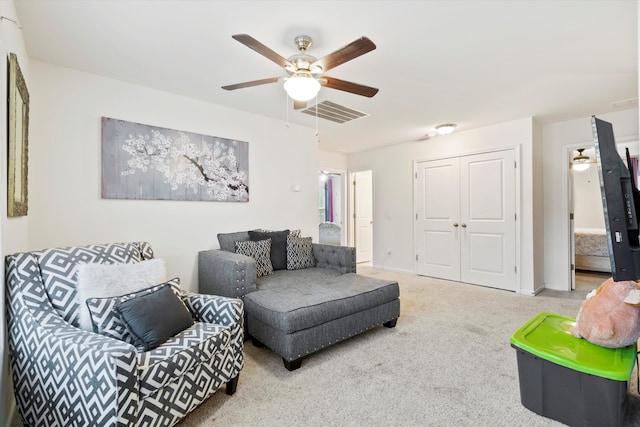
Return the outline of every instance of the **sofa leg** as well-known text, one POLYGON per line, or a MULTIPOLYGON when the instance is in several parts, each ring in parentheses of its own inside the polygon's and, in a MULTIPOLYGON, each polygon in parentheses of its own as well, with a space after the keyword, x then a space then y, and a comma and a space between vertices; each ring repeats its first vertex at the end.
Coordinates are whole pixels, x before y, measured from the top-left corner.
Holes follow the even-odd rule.
POLYGON ((238 384, 239 374, 238 375, 230 380, 226 385, 226 394, 231 396, 232 395, 236 392, 237 384, 238 384))
POLYGON ((394 319, 387 322, 383 323, 384 326, 388 328, 394 328, 396 326, 397 322, 397 318, 394 319))
POLYGON ((288 371, 292 371, 300 368, 301 366, 302 358, 299 358, 291 361, 287 361, 287 360, 283 358, 283 362, 285 367, 288 371))
POLYGON ((263 348, 265 346, 262 342, 258 340, 254 337, 252 335, 251 340, 252 342, 255 347, 259 348, 263 348))

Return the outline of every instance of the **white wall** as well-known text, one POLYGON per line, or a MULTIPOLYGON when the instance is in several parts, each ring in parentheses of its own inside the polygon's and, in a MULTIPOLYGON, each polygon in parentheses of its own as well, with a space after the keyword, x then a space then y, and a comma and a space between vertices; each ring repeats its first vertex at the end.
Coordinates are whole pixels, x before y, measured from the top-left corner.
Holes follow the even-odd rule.
MULTIPOLYGON (((3 160, 0 165, 0 251, 3 260, 7 254, 28 249, 28 230, 30 222, 30 217, 7 218, 7 163, 6 159, 7 147, 7 102, 0 102, 0 116, 3 124, 0 128, 0 153, 5 153, 0 156, 3 160)), ((13 1, 0 1, 0 17, 9 18, 0 20, 0 55, 2 59, 0 67, 0 82, 7 82, 7 58, 10 53, 16 53, 21 70, 29 90, 31 89, 30 68, 22 32, 14 22, 17 18, 13 1)), ((4 293, 5 283, 4 262, 0 262, 1 287, 0 298, 0 426, 9 425, 14 412, 15 404, 9 371, 8 351, 6 334, 5 303, 4 293)), ((7 101, 7 85, 4 83, 0 85, 0 99, 7 101)))
MULTIPOLYGON (((568 290, 570 286, 570 263, 568 207, 565 201, 569 199, 567 194, 568 180, 568 147, 584 147, 593 145, 593 138, 590 117, 546 125, 543 129, 544 153, 544 162, 542 170, 544 181, 544 280, 545 288, 560 290, 568 290)), ((638 134, 638 109, 629 109, 613 113, 598 115, 599 118, 612 123, 616 141, 631 140, 637 140, 638 134)))
POLYGON ((575 228, 588 228, 605 229, 605 224, 598 170, 595 164, 592 164, 586 171, 571 171, 573 182, 573 201, 574 223, 575 228))
POLYGON ((318 150, 318 170, 337 171, 346 171, 348 166, 348 158, 346 155, 339 153, 332 153, 324 151, 318 150))
POLYGON ((533 148, 533 141, 540 133, 536 124, 530 117, 505 123, 434 138, 426 141, 396 145, 349 155, 349 171, 372 169, 374 177, 374 237, 373 262, 375 266, 397 271, 415 272, 414 250, 413 168, 414 161, 433 159, 480 152, 494 149, 517 148, 520 154, 520 225, 519 232, 520 236, 519 273, 521 278, 520 293, 534 293, 542 284, 541 262, 534 264, 534 244, 538 239, 535 232, 541 225, 541 221, 534 223, 533 215, 534 207, 542 202, 541 185, 534 182, 533 171, 534 155, 539 163, 540 153, 533 148), (391 254, 387 256, 387 249, 391 249, 391 254))
POLYGON ((312 235, 317 242, 317 143, 313 130, 296 126, 286 127, 284 122, 260 117, 135 85, 32 60, 30 89, 32 94, 30 148, 29 245, 31 249, 116 241, 150 241, 157 257, 166 259, 169 275, 181 277, 183 288, 197 290, 197 251, 218 247, 216 233, 260 228, 277 229, 302 229, 304 235, 312 235), (242 203, 129 200, 101 200, 101 116, 249 142, 249 203, 242 203), (300 185, 301 192, 291 191, 294 184, 300 185))

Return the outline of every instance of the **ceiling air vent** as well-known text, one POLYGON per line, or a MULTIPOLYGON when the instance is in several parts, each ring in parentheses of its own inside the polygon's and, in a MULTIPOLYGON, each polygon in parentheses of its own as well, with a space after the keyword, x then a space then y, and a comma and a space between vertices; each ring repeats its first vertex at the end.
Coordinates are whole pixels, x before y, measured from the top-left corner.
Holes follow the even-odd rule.
MULTIPOLYGON (((369 116, 369 114, 348 108, 338 104, 326 100, 317 104, 318 112, 318 117, 338 123, 342 124, 343 123, 369 116)), ((305 109, 301 110, 301 112, 316 117, 316 106, 315 104, 305 109)))

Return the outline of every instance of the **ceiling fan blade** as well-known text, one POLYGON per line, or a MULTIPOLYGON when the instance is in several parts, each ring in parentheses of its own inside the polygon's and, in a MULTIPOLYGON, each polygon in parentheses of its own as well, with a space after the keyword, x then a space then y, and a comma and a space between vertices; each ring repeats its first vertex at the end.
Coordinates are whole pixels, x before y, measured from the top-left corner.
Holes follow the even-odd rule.
POLYGON ((314 66, 318 65, 322 67, 322 71, 325 72, 342 64, 377 48, 376 46, 371 40, 366 37, 362 37, 356 40, 351 43, 320 59, 313 63, 310 68, 313 69, 314 66))
POLYGON ((297 110, 298 109, 303 109, 307 107, 307 103, 308 102, 304 101, 293 100, 293 108, 297 110))
POLYGON ((359 95, 368 97, 372 97, 378 93, 379 89, 334 78, 325 76, 324 76, 319 80, 324 87, 335 89, 348 92, 359 95))
POLYGON ((292 64, 286 59, 263 44, 254 38, 247 34, 237 34, 232 36, 232 38, 252 49, 258 53, 282 67, 292 66, 292 64))
POLYGON ((274 83, 278 82, 279 78, 275 77, 271 78, 264 79, 251 81, 235 84, 224 86, 222 86, 222 89, 229 90, 234 90, 244 88, 261 85, 266 84, 274 83))

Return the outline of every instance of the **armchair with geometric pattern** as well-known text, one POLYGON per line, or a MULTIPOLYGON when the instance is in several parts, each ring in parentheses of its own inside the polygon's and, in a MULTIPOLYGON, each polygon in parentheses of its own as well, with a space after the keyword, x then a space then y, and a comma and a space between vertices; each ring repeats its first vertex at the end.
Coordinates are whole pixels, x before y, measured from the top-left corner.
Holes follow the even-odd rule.
POLYGON ((119 243, 62 248, 14 254, 6 257, 6 286, 9 351, 16 402, 23 422, 29 426, 167 426, 175 424, 225 384, 227 394, 234 394, 243 362, 243 305, 242 300, 211 295, 183 294, 182 300, 193 316, 194 324, 152 350, 144 351, 127 342, 78 328, 79 306, 76 296, 76 268, 79 263, 134 263, 154 258, 150 244, 144 243, 119 243))

